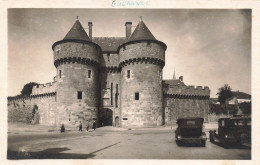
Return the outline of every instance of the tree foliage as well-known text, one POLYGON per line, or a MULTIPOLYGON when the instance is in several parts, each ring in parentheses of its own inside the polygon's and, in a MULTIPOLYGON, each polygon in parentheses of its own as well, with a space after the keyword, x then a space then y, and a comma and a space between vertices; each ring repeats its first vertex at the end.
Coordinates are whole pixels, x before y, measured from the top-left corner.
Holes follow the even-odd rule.
POLYGON ((221 104, 226 104, 229 99, 233 97, 232 91, 230 90, 232 90, 230 86, 228 84, 224 84, 224 86, 218 89, 220 91, 216 94, 218 95, 218 99, 221 104))
POLYGON ((21 92, 21 95, 30 95, 32 92, 33 85, 34 86, 39 84, 35 82, 31 82, 26 84, 25 84, 21 92))

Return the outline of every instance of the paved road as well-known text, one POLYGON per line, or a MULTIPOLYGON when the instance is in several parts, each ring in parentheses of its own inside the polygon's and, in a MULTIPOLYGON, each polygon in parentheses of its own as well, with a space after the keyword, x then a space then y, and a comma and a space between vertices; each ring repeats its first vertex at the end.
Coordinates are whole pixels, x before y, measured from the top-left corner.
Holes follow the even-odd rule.
POLYGON ((51 133, 23 134, 8 134, 8 158, 11 159, 76 159, 85 159, 89 158, 96 159, 251 159, 251 150, 250 146, 245 145, 237 147, 232 147, 229 149, 225 149, 217 143, 214 144, 208 141, 205 147, 188 144, 180 147, 176 145, 173 130, 137 130, 113 131, 98 129, 93 132, 85 132, 81 133, 77 132, 71 132, 63 134, 53 132, 51 133))

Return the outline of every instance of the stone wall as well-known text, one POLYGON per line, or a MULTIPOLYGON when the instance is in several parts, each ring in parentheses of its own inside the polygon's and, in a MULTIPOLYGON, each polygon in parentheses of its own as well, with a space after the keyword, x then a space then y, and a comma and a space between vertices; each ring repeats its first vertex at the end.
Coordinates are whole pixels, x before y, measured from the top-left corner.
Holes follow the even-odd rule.
POLYGON ((175 123, 178 118, 191 117, 200 117, 204 118, 204 121, 207 122, 208 120, 209 104, 209 100, 208 98, 190 97, 186 97, 180 98, 165 96, 164 99, 165 122, 166 124, 170 124, 175 123))
POLYGON ((119 50, 120 58, 120 62, 130 59, 138 58, 142 59, 143 58, 153 58, 165 61, 165 52, 164 48, 160 45, 156 43, 150 42, 152 43, 146 42, 139 42, 141 43, 137 43, 126 45, 119 50))
POLYGON ((34 95, 46 93, 51 93, 56 91, 56 82, 52 82, 52 83, 41 84, 33 86, 32 91, 32 95, 34 95))
POLYGON ((91 60, 95 61, 99 63, 100 61, 100 54, 101 52, 100 47, 96 46, 95 44, 87 43, 82 43, 70 42, 66 42, 68 43, 63 43, 59 44, 54 47, 54 61, 61 59, 68 58, 87 58, 91 60))
POLYGON ((119 119, 121 118, 120 109, 120 98, 121 82, 120 80, 121 74, 119 66, 119 55, 117 54, 112 53, 108 56, 105 52, 101 58, 101 68, 100 77, 101 97, 101 101, 99 115, 100 121, 100 125, 108 125, 119 126, 120 124, 118 120, 119 119))
POLYGON ((61 77, 58 76, 57 87, 57 111, 59 115, 57 118, 57 123, 62 123, 66 125, 78 125, 80 121, 84 124, 88 120, 98 120, 98 109, 100 102, 99 74, 98 67, 85 65, 75 63, 73 64, 67 64, 58 66, 57 70, 62 72, 61 77), (78 92, 82 92, 82 99, 78 98, 78 92), (92 72, 89 78, 88 71, 92 72))
POLYGON ((57 107, 57 123, 72 126, 77 126, 81 121, 85 127, 86 120, 92 122, 96 120, 98 124, 98 114, 100 103, 100 96, 99 71, 101 55, 101 49, 96 45, 92 43, 87 43, 68 42, 57 44, 54 48, 54 63, 57 69, 57 107))
POLYGON ((56 96, 55 92, 50 94, 42 95, 32 95, 28 97, 10 98, 8 100, 8 122, 20 122, 36 124, 49 125, 56 125, 56 118, 57 114, 56 109, 56 96))
POLYGON ((120 48, 120 66, 122 67, 121 76, 121 127, 146 127, 162 125, 163 123, 163 105, 162 82, 162 69, 164 65, 164 55, 165 51, 163 47, 155 43, 142 42, 140 43, 130 44, 120 48))

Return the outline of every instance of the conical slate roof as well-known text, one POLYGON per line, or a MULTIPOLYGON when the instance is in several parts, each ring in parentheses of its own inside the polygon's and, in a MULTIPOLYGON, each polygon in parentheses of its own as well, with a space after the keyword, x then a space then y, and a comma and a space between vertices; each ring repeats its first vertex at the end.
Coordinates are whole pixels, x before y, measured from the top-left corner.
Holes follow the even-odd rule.
POLYGON ((132 41, 145 40, 156 40, 156 39, 147 27, 141 19, 140 21, 136 28, 128 40, 128 42, 132 41))
POLYGON ((70 39, 83 40, 90 41, 90 39, 84 29, 79 21, 80 20, 76 20, 76 21, 70 30, 64 38, 63 40, 72 40, 70 39))

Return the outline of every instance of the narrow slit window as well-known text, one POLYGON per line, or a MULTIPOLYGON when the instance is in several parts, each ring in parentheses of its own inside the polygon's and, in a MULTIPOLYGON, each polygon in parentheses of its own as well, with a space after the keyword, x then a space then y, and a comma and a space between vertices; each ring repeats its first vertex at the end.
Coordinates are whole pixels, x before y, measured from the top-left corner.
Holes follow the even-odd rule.
POLYGON ((81 100, 82 98, 82 91, 78 91, 78 93, 77 98, 81 100))
POLYGON ((127 70, 127 78, 130 78, 130 70, 127 70))
POLYGON ((110 60, 110 53, 107 53, 107 57, 109 63, 110 60))
POLYGON ((91 70, 88 70, 88 78, 91 78, 91 70))
POLYGON ((59 78, 61 78, 62 74, 62 70, 59 70, 59 78))
POLYGON ((111 83, 111 89, 110 87, 111 93, 111 105, 113 105, 113 83, 111 83))
POLYGON ((135 95, 135 100, 139 100, 139 92, 136 92, 135 95))
POLYGON ((116 88, 115 101, 115 106, 118 107, 118 94, 119 96, 118 91, 118 84, 116 84, 116 88))
POLYGON ((105 81, 104 88, 105 90, 107 87, 107 81, 105 81))

